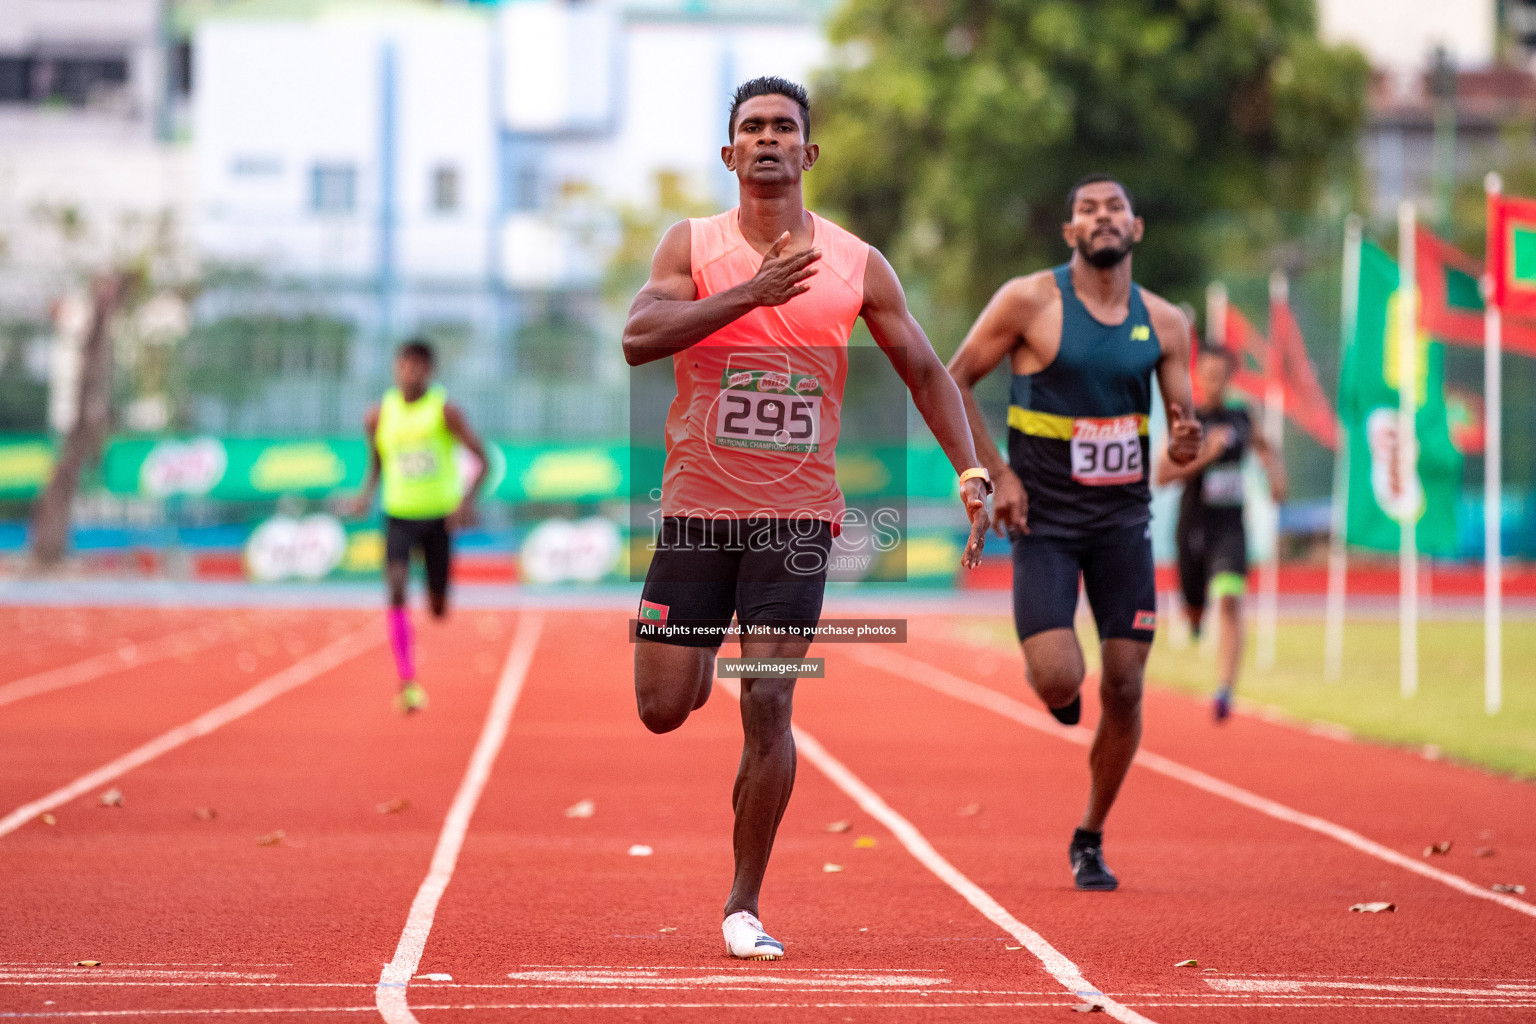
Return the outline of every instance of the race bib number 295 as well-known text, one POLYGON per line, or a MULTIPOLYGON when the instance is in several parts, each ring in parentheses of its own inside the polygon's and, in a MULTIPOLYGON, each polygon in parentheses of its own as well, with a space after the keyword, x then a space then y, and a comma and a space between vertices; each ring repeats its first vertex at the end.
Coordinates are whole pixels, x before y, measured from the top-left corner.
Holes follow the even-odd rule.
POLYGON ((724 373, 714 415, 714 444, 724 447, 803 453, 819 451, 823 389, 815 376, 772 371, 743 370, 724 373))
POLYGON ((1103 486, 1133 483, 1142 479, 1144 471, 1140 432, 1140 420, 1136 415, 1105 419, 1074 419, 1070 446, 1072 477, 1078 483, 1090 486, 1103 486))

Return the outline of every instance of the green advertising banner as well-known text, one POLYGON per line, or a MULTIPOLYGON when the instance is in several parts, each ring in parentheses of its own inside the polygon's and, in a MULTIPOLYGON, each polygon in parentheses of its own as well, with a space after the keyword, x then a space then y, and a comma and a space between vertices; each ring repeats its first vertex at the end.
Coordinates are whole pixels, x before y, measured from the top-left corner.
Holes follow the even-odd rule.
MULTIPOLYGON (((109 441, 102 460, 101 484, 109 493, 152 498, 191 496, 230 501, 261 501, 291 495, 316 499, 360 489, 367 469, 368 450, 363 438, 231 438, 206 435, 174 437, 119 437, 109 441)), ((660 480, 664 453, 658 449, 631 449, 621 442, 571 443, 531 442, 488 442, 491 472, 483 493, 485 498, 512 503, 584 503, 626 499, 631 485, 642 486, 647 479, 660 480)), ((959 495, 955 472, 938 446, 912 448, 893 446, 844 448, 837 455, 837 477, 850 503, 882 499, 952 500, 959 495)), ((45 436, 15 435, 0 438, 0 498, 27 499, 39 493, 52 471, 56 444, 45 436)), ((460 449, 461 473, 468 479, 474 460, 460 449)))
POLYGON ((31 498, 41 491, 51 477, 56 455, 54 443, 48 437, 28 435, 13 435, 0 439, 0 498, 17 499, 31 498))
POLYGON ((291 439, 223 438, 206 436, 187 438, 127 438, 110 441, 103 458, 102 481, 108 492, 149 497, 196 496, 235 501, 262 500, 293 494, 319 498, 336 491, 354 490, 361 486, 367 465, 367 450, 363 439, 291 439))
POLYGON ((1444 355, 1442 346, 1420 331, 1416 359, 1419 377, 1413 388, 1420 400, 1415 419, 1419 471, 1416 479, 1402 480, 1398 465, 1398 395, 1397 310, 1399 275, 1397 264, 1375 245, 1362 243, 1356 332, 1345 353, 1341 372, 1340 413, 1350 448, 1347 539, 1350 544, 1381 550, 1397 550, 1400 544, 1400 522, 1413 516, 1419 550, 1435 554, 1455 554, 1458 538, 1456 511, 1461 473, 1461 457, 1451 442, 1444 387, 1444 355))

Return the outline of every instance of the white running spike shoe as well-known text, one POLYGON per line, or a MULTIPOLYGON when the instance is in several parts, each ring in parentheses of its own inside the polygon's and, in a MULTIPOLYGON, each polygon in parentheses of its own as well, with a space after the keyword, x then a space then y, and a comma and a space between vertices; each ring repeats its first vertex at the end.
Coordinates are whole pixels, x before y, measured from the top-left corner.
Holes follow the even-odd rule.
POLYGON ((735 958, 765 961, 776 960, 784 955, 784 945, 766 934, 760 921, 750 912, 738 911, 723 920, 722 928, 728 953, 735 958))

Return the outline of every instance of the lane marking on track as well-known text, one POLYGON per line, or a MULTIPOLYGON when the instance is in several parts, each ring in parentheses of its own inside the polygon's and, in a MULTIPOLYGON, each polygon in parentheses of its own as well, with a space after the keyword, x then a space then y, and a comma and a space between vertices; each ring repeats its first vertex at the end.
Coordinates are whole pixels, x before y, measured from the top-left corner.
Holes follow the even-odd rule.
MULTIPOLYGON (((1151 1020, 1107 996, 1086 980, 1076 965, 1038 933, 1023 923, 940 854, 920 831, 838 760, 808 732, 798 726, 791 726, 796 746, 825 776, 866 813, 882 823, 918 862, 960 895, 985 917, 1017 940, 1039 960, 1049 974, 1070 993, 1084 1002, 1098 1003, 1109 1016, 1128 1024, 1155 1024, 1151 1020)), ((720 680, 722 687, 740 702, 739 685, 733 680, 720 680)))
POLYGON ((0 836, 7 835, 41 814, 64 804, 164 754, 236 720, 382 642, 382 631, 370 626, 343 637, 288 667, 234 698, 191 721, 173 729, 43 797, 21 806, 0 820, 0 836))
MULTIPOLYGON (((707 1009, 711 1010, 919 1009, 1068 1008, 1078 1004, 1059 998, 1051 1000, 1001 1001, 966 1003, 931 1001, 896 1003, 840 1002, 647 1002, 607 1003, 582 1002, 538 1003, 422 1004, 416 1008, 423 1011, 518 1010, 656 1010, 707 1009)), ((372 1005, 304 1007, 282 1006, 273 1007, 15 1012, 0 1012, 0 1019, 98 1018, 209 1015, 368 1013, 376 1010, 372 1005)), ((1358 1011, 1456 1009, 1482 1008, 1451 1002, 1353 1005, 1334 1002, 1257 1002, 1212 1004, 1180 1001, 1146 1003, 1153 1007, 1207 1009, 1257 1008, 1338 1010, 1342 1008, 1358 1011)))
POLYGON ((1518 987, 1500 986, 1481 989, 1449 986, 1387 984, 1358 981, 1324 981, 1300 979, 1288 979, 1204 978, 1205 983, 1218 993, 1304 994, 1319 995, 1308 991, 1315 989, 1340 990, 1355 994, 1374 992, 1389 992, 1398 995, 1411 994, 1443 996, 1447 994, 1524 1003, 1529 1003, 1536 995, 1524 993, 1518 987))
MULTIPOLYGON (((1535 918, 1536 905, 1506 894, 1493 892, 1453 873, 1427 865, 1347 828, 1317 816, 1302 812, 1145 749, 1136 753, 1135 764, 1273 818, 1324 835, 1361 852, 1471 896, 1486 900, 1535 918)), ((1081 746, 1090 746, 1093 734, 1083 727, 1065 728, 1048 715, 1005 694, 970 681, 924 661, 871 646, 848 649, 849 656, 869 666, 909 680, 947 696, 980 707, 1033 729, 1081 746)))
POLYGON ((484 724, 467 769, 446 816, 427 873, 411 905, 405 925, 392 960, 383 969, 376 987, 375 1007, 388 1024, 416 1024, 416 1019, 407 1002, 407 987, 420 962, 438 904, 451 879, 471 819, 504 741, 540 636, 544 618, 535 612, 522 614, 484 724))
POLYGON ((0 685, 0 707, 31 697, 81 684, 101 677, 169 658, 204 650, 227 638, 221 630, 210 633, 201 628, 180 631, 153 640, 120 644, 116 650, 0 685))

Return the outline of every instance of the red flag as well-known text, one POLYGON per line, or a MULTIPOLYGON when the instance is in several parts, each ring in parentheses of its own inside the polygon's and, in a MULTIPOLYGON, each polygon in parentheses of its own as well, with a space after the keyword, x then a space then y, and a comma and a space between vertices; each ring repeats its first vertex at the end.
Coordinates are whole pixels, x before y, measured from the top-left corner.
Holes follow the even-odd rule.
POLYGON ((1225 346, 1237 356, 1237 366, 1230 381, 1232 386, 1255 400, 1262 400, 1265 388, 1264 372, 1268 359, 1268 342, 1247 320, 1235 306, 1228 304, 1224 336, 1225 346))
MULTIPOLYGON (((1416 274, 1419 296, 1421 325, 1432 337, 1445 342, 1481 347, 1484 342, 1484 326, 1480 300, 1470 307, 1466 301, 1451 303, 1449 294, 1452 280, 1462 283, 1469 280, 1474 290, 1483 270, 1475 261, 1421 226, 1416 229, 1415 250, 1416 274)), ((1472 295, 1464 298, 1477 298, 1475 290, 1472 295)))
POLYGON ((1273 378, 1280 387, 1286 415, 1302 430, 1326 447, 1337 448, 1338 426, 1333 406, 1321 389, 1305 348, 1301 333, 1287 303, 1273 303, 1270 312, 1272 339, 1267 339, 1234 307, 1228 304, 1224 343, 1239 359, 1230 384, 1256 403, 1264 400, 1268 381, 1273 378))
MULTIPOLYGON (((1481 348, 1485 341, 1480 281, 1484 270, 1477 262, 1424 228, 1419 226, 1416 233, 1416 276, 1419 292, 1420 323, 1423 329, 1436 340, 1451 344, 1481 348)), ((1510 351, 1536 356, 1536 324, 1518 319, 1521 314, 1507 310, 1503 328, 1503 346, 1510 351)), ((1490 210, 1490 218, 1496 219, 1496 214, 1490 210)), ((1491 219, 1490 228, 1497 228, 1491 219)))
POLYGON ((1536 320, 1536 200, 1495 196, 1489 196, 1489 265, 1494 287, 1494 299, 1506 317, 1536 320))
POLYGON ((1315 370, 1307 354, 1300 329, 1287 302, 1271 302, 1270 313, 1271 340, 1277 355, 1277 369, 1286 392, 1286 411, 1297 425, 1325 447, 1336 449, 1338 442, 1338 423, 1333 407, 1320 387, 1315 370))

